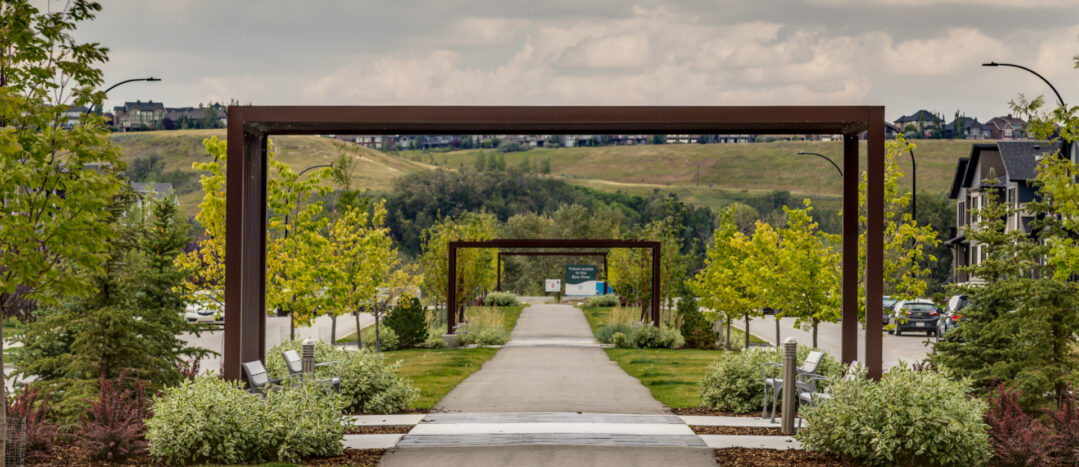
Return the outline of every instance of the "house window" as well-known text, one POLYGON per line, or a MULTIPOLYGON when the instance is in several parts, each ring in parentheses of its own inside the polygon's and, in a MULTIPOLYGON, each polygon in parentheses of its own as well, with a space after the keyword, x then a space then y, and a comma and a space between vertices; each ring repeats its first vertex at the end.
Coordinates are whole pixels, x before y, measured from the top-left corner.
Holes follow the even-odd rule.
POLYGON ((957 226, 965 226, 967 223, 966 211, 966 207, 965 202, 961 201, 957 203, 957 226))

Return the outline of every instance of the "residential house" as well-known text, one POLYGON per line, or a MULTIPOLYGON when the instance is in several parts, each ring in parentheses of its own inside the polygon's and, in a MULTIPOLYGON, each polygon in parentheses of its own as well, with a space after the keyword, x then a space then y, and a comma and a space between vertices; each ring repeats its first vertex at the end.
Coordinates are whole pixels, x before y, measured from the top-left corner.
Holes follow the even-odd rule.
POLYGON ((156 129, 163 128, 166 112, 164 105, 162 103, 149 101, 145 102, 137 101, 135 102, 125 102, 123 106, 114 107, 114 127, 121 131, 156 129))
POLYGON ((995 140, 1008 139, 1021 139, 1025 138, 1026 121, 1008 114, 1007 116, 995 117, 984 124, 990 129, 990 138, 995 140))
POLYGON ((63 123, 60 125, 65 129, 71 129, 79 120, 83 115, 89 112, 89 108, 82 106, 71 106, 63 112, 62 117, 63 123))
POLYGON ((900 132, 905 132, 908 125, 912 126, 925 136, 931 136, 925 133, 930 127, 938 125, 942 123, 942 119, 933 113, 923 109, 918 111, 911 115, 901 117, 894 122, 900 132))
POLYGON ((965 117, 960 117, 947 124, 944 128, 944 138, 969 139, 991 139, 991 133, 989 127, 977 121, 977 118, 965 117))
POLYGON ((165 108, 165 115, 163 125, 165 129, 223 128, 227 127, 227 112, 225 106, 218 104, 214 104, 207 107, 191 107, 165 108))
POLYGON ((663 137, 666 144, 693 144, 698 143, 702 136, 698 134, 668 134, 663 137))
POLYGON ((946 244, 952 249, 952 283, 978 282, 977 278, 969 277, 961 268, 979 263, 985 258, 986 252, 981 245, 972 242, 966 235, 967 231, 978 228, 978 211, 985 206, 988 194, 996 192, 1000 199, 1018 210, 1007 218, 1005 227, 1009 231, 1023 229, 1029 233, 1034 214, 1022 211, 1023 205, 1037 199, 1037 190, 1033 184, 1039 157, 1055 150, 1049 143, 1037 141, 1005 141, 973 144, 969 156, 959 159, 949 196, 956 201, 956 227, 952 228, 946 244), (996 183, 987 183, 994 178, 996 183))

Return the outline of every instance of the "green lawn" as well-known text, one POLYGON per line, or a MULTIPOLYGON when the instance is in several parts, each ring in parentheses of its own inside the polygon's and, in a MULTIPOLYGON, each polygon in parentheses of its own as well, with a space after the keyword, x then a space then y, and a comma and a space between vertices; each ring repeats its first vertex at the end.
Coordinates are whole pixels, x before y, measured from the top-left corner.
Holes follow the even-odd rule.
POLYGON ((630 375, 636 378, 649 389, 653 397, 662 403, 673 408, 702 406, 698 393, 698 384, 711 364, 720 359, 725 351, 713 350, 679 349, 629 349, 615 348, 606 350, 608 356, 630 375))
POLYGON ((383 352, 388 362, 398 361, 402 364, 397 374, 410 380, 420 391, 420 397, 409 407, 423 409, 429 409, 439 402, 445 395, 470 374, 480 369, 483 363, 492 358, 498 349, 481 347, 464 349, 414 349, 383 352))
MULTIPOLYGON (((606 323, 611 308, 596 307, 594 308, 583 308, 584 313, 594 335, 601 326, 606 323)), ((731 334, 732 348, 736 350, 741 349, 744 338, 744 331, 732 327, 731 334)), ((750 338, 751 343, 767 344, 767 341, 751 333, 750 338)))

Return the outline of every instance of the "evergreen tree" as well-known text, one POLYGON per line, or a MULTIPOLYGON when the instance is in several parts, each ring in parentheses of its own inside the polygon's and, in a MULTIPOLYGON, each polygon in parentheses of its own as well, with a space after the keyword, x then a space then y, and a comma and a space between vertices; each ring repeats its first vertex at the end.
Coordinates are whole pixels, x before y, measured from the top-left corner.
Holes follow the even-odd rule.
POLYGON ((709 322, 699 310, 696 296, 687 288, 684 293, 679 299, 677 309, 681 324, 680 330, 685 340, 685 347, 699 349, 715 349, 716 335, 709 322))
POLYGON ((398 337, 399 348, 407 349, 424 342, 427 336, 426 312, 419 299, 404 294, 397 301, 393 309, 385 318, 384 324, 392 329, 398 337))
POLYGON ((58 396, 61 415, 73 419, 80 413, 85 401, 97 391, 99 378, 112 379, 123 374, 149 382, 154 389, 178 383, 181 377, 179 365, 191 358, 200 358, 210 353, 204 349, 190 347, 179 336, 195 330, 183 317, 184 303, 178 288, 184 278, 173 262, 187 243, 188 225, 172 201, 149 202, 145 207, 135 203, 135 194, 129 191, 117 198, 111 210, 119 235, 108 247, 108 257, 101 270, 81 270, 77 273, 85 276, 93 292, 85 297, 65 297, 39 311, 38 319, 28 325, 20 340, 24 345, 15 359, 19 375, 38 377, 33 385, 45 387, 58 396))
MULTIPOLYGON (((1076 369, 1075 347, 1079 316, 1075 311, 1079 305, 1075 285, 1055 276, 1052 263, 1042 264, 1055 238, 1064 234, 1053 215, 1036 222, 1034 233, 1029 235, 1022 229, 1006 231, 1006 216, 1017 213, 1014 207, 1000 202, 1000 189, 994 187, 999 183, 992 172, 982 186, 989 186, 985 206, 974 212, 972 226, 963 232, 982 253, 966 271, 979 280, 952 287, 953 293, 967 295, 970 305, 962 310, 963 323, 949 334, 950 340, 936 343, 932 361, 951 370, 958 376, 971 378, 976 388, 987 391, 1002 381, 1014 382, 1023 394, 1022 404, 1029 409, 1044 404, 1043 394, 1056 394, 1058 401, 1064 395, 1068 378, 1076 369)), ((1045 213, 1043 204, 1034 203, 1023 208, 1045 213)))

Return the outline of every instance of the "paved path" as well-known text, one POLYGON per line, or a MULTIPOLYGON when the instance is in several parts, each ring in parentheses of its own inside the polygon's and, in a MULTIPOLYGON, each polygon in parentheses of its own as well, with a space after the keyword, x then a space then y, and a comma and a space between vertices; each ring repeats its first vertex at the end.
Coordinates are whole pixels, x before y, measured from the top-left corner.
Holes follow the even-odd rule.
MULTIPOLYGON (((887 370, 902 361, 911 363, 923 360, 932 348, 924 344, 928 338, 923 334, 897 336, 885 333, 882 342, 883 369, 887 370)), ((818 344, 820 348, 836 358, 841 358, 841 323, 821 323, 818 329, 818 344)), ((794 318, 780 318, 780 340, 793 336, 799 344, 809 346, 812 342, 812 330, 803 331, 794 327, 794 318)), ((750 319, 750 332, 775 345, 775 319, 771 316, 766 317, 750 319)), ((865 361, 865 331, 859 328, 858 337, 859 360, 865 361)), ((744 325, 744 321, 734 321, 731 326, 741 329, 744 325)))
POLYGON ((595 343, 582 311, 567 305, 535 304, 523 310, 509 344, 441 400, 433 413, 400 440, 399 446, 384 457, 381 466, 444 465, 496 466, 564 465, 628 466, 685 465, 715 466, 712 450, 667 408, 654 399, 643 385, 620 369, 595 343))

